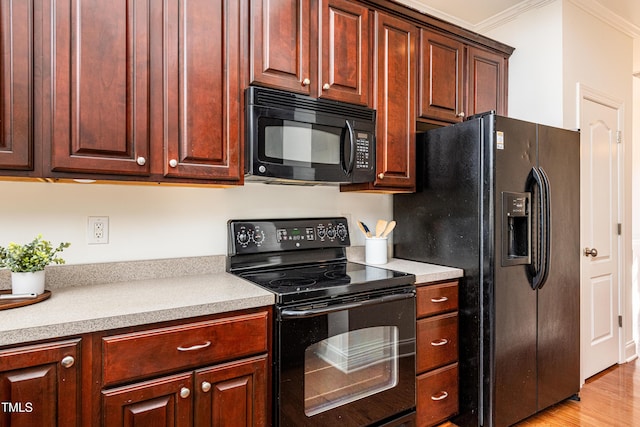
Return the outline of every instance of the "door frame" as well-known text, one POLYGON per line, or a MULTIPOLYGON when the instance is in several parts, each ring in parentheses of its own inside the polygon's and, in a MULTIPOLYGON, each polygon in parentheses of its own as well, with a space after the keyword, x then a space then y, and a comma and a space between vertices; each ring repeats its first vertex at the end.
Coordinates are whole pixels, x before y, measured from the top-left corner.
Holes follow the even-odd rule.
MULTIPOLYGON (((618 273, 618 310, 617 315, 622 316, 623 321, 619 331, 618 356, 618 363, 624 363, 638 356, 634 348, 631 358, 627 359, 627 344, 625 343, 626 329, 631 323, 624 320, 633 313, 625 313, 627 299, 632 295, 627 295, 625 283, 626 279, 627 238, 631 225, 625 222, 626 202, 624 197, 626 184, 625 177, 625 161, 626 153, 623 132, 622 141, 619 145, 617 162, 618 184, 617 198, 618 206, 618 223, 622 225, 622 233, 618 235, 618 261, 617 265, 618 273)), ((576 125, 579 130, 584 128, 582 121, 583 101, 595 102, 611 108, 617 110, 617 125, 619 130, 624 132, 624 102, 579 82, 576 84, 577 94, 577 106, 576 125)), ((587 326, 584 321, 584 308, 581 300, 581 345, 581 365, 580 369, 581 385, 585 382, 582 351, 586 348, 582 332, 587 326)), ((585 247, 584 222, 581 218, 581 248, 585 247)), ((584 261, 581 261, 581 294, 584 284, 582 280, 584 261)), ((633 340, 629 345, 635 347, 633 340)))

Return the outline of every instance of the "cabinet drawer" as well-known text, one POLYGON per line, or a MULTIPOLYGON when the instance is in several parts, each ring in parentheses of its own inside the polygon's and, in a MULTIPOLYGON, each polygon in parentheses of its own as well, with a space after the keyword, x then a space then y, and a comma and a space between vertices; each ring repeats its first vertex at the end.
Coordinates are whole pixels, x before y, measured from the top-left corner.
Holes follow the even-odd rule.
POLYGON ((417 286, 417 300, 416 313, 418 318, 458 310, 458 283, 456 281, 433 285, 417 286))
POLYGON ((103 382, 105 386, 155 375, 162 374, 247 356, 268 351, 267 339, 270 321, 268 311, 256 313, 148 330, 105 337, 102 341, 103 353, 103 382))
POLYGON ((417 377, 417 412, 418 426, 423 427, 432 426, 441 422, 454 415, 458 412, 458 365, 456 363, 421 375, 417 377))
POLYGON ((417 372, 419 373, 457 361, 458 355, 458 319, 457 312, 437 316, 418 320, 417 325, 417 372))

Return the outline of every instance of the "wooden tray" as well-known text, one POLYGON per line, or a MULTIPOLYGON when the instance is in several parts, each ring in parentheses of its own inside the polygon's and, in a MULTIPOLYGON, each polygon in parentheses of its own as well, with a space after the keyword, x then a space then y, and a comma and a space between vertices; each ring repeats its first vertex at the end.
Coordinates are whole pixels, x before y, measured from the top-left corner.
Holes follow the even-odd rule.
MULTIPOLYGON (((38 303, 47 299, 51 296, 51 291, 45 289, 44 293, 39 295, 35 298, 12 299, 6 300, 0 300, 0 310, 4 310, 38 303)), ((12 290, 0 290, 0 294, 11 294, 12 290)))

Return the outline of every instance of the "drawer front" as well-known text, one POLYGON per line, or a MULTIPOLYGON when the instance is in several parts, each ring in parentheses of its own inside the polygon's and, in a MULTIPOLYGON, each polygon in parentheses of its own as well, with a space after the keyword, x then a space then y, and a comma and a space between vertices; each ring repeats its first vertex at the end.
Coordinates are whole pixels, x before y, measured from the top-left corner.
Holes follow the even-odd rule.
POLYGON ((267 311, 256 313, 143 331, 116 335, 103 338, 103 382, 105 386, 155 375, 172 372, 238 358, 268 351, 269 315, 267 311))
POLYGON ((418 318, 458 310, 458 283, 455 281, 434 285, 430 285, 418 286, 417 291, 417 305, 416 312, 418 318))
POLYGON ((423 427, 432 426, 437 424, 458 413, 458 365, 455 363, 417 377, 417 412, 418 426, 423 427))
POLYGON ((418 320, 417 325, 417 372, 419 373, 457 361, 458 357, 458 319, 457 312, 418 320))

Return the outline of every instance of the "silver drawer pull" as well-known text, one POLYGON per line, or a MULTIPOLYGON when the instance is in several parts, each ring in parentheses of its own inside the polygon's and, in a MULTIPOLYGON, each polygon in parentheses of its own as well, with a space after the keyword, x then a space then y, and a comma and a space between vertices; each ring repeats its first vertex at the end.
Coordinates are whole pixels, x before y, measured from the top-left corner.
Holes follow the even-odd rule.
POLYGON ((445 391, 441 391, 439 395, 432 395, 431 398, 434 401, 440 401, 445 399, 448 397, 448 393, 445 391))
POLYGON ((432 341, 431 344, 433 346, 442 346, 448 344, 449 341, 447 339, 443 338, 437 341, 432 341))
POLYGON ((205 343, 191 346, 192 347, 184 347, 180 346, 176 349, 183 352, 188 351, 193 351, 198 350, 209 347, 211 345, 211 341, 206 341, 205 343))
POLYGON ((437 298, 431 298, 431 302, 434 303, 442 303, 448 301, 448 298, 445 296, 437 298))

